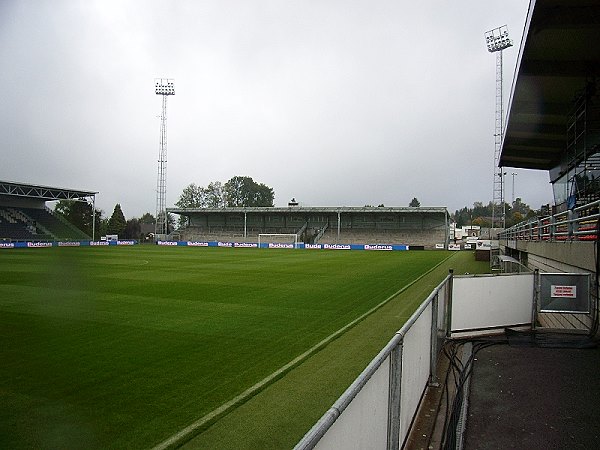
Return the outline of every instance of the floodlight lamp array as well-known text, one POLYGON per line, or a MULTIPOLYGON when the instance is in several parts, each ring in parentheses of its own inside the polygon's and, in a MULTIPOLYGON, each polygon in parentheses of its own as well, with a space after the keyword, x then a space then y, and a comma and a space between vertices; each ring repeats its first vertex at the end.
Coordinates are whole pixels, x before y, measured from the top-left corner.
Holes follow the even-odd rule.
POLYGON ((508 30, 506 25, 496 28, 485 33, 485 37, 487 46, 489 52, 494 52, 503 50, 513 45, 513 41, 509 38, 508 34, 508 30))
POLYGON ((155 79, 155 91, 157 95, 175 95, 174 83, 172 79, 155 79))

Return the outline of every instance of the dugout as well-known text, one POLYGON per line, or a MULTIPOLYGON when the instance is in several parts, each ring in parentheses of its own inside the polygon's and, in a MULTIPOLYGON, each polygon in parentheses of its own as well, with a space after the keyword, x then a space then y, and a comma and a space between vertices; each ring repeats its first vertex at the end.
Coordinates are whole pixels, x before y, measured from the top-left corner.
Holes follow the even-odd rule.
POLYGON ((168 208, 167 212, 186 217, 187 225, 178 231, 183 240, 231 240, 239 242, 256 242, 260 233, 285 233, 298 235, 299 241, 312 244, 322 243, 373 244, 379 243, 411 245, 426 248, 435 248, 436 244, 443 244, 446 248, 449 237, 449 215, 446 207, 293 207, 204 208, 168 208))

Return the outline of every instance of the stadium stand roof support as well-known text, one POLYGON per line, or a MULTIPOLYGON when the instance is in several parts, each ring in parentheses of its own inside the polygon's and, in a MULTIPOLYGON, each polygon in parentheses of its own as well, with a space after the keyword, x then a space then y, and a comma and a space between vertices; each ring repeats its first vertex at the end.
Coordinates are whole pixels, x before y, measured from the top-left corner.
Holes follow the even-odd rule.
POLYGON ((77 200, 90 197, 94 197, 99 192, 53 187, 6 181, 0 181, 0 195, 37 199, 46 201, 65 200, 77 200))
POLYGON ((584 90, 589 81, 597 80, 600 75, 600 47, 597 43, 600 32, 600 3, 596 0, 531 0, 513 83, 499 166, 544 170, 551 170, 559 164, 565 151, 568 117, 574 103, 576 93, 584 90))
POLYGON ((238 213, 242 212, 265 213, 341 213, 408 213, 416 214, 427 213, 435 213, 448 214, 447 207, 297 207, 236 207, 214 208, 167 208, 167 212, 183 215, 196 212, 211 213, 238 213))

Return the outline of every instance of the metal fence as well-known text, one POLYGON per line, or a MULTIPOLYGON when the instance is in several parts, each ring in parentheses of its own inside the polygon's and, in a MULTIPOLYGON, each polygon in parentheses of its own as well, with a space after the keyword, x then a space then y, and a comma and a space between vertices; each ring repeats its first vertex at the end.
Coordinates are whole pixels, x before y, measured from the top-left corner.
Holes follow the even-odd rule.
POLYGON ((294 448, 298 450, 314 449, 400 449, 405 445, 420 402, 428 385, 437 384, 436 371, 438 355, 446 337, 473 335, 495 329, 500 331, 509 326, 530 326, 534 317, 534 274, 497 275, 481 276, 469 275, 453 277, 452 272, 427 298, 409 319, 352 384, 294 448))
POLYGON ((427 383, 438 382, 435 378, 438 354, 442 339, 446 332, 446 318, 444 307, 452 278, 450 274, 428 297, 354 382, 297 445, 295 449, 351 449, 378 448, 398 449, 407 438, 412 421, 427 383))
POLYGON ((507 229, 499 234, 499 239, 514 240, 543 241, 570 241, 574 240, 585 241, 596 240, 598 236, 598 225, 600 222, 600 200, 576 208, 545 217, 523 222, 507 229))

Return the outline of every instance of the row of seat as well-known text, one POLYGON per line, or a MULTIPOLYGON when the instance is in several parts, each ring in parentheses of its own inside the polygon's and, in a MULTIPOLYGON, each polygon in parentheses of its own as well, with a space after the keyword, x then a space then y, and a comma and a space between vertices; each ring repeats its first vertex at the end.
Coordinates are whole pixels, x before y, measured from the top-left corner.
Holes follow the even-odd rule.
POLYGON ((90 239, 87 235, 71 225, 57 217, 47 209, 8 207, 4 206, 0 208, 0 239, 11 240, 59 240, 72 239, 77 240, 90 239))
MULTIPOLYGON (((318 243, 337 244, 404 244, 434 248, 437 243, 445 242, 445 230, 384 231, 378 230, 340 230, 339 236, 337 229, 329 228, 319 240, 318 243)), ((210 230, 203 230, 194 226, 180 231, 181 240, 253 242, 258 242, 258 234, 268 232, 259 230, 248 230, 244 238, 244 230, 231 228, 226 231, 210 230)), ((277 231, 283 234, 287 231, 277 231)), ((295 233, 288 230, 287 233, 295 233)), ((299 241, 303 239, 300 235, 299 241)))

